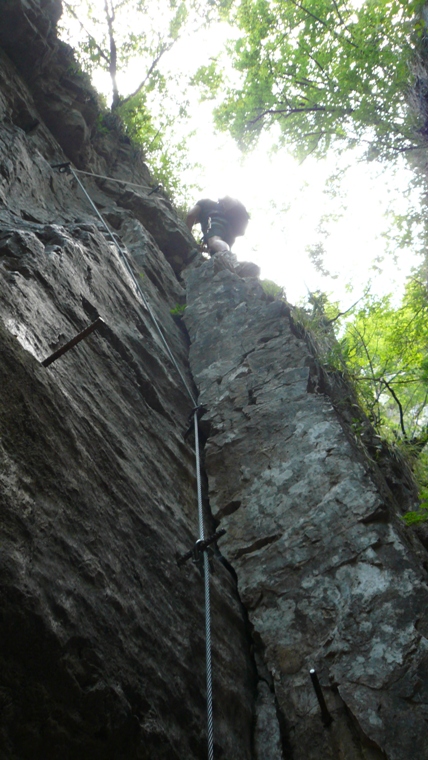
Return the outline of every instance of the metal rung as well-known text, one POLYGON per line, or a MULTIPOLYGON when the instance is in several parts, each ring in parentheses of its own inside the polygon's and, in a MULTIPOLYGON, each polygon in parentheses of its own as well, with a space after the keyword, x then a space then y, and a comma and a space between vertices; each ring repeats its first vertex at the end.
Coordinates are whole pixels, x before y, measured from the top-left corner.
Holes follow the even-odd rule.
POLYGON ((326 728, 332 724, 333 719, 327 707, 322 690, 318 677, 314 668, 309 671, 315 692, 317 697, 321 712, 321 719, 323 724, 326 728))
POLYGON ((106 322, 100 317, 99 317, 86 328, 67 343, 41 362, 43 366, 47 367, 57 359, 76 345, 82 340, 106 322))

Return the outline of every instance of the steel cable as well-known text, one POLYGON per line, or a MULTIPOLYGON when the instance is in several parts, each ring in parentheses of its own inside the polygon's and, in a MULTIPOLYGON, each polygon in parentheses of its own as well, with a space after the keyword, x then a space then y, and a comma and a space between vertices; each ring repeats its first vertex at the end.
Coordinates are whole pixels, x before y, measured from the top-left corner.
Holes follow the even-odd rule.
POLYGON ((208 754, 208 760, 214 760, 214 740, 213 717, 212 671, 211 656, 211 626, 210 603, 210 572, 208 552, 205 549, 204 556, 204 576, 205 598, 205 618, 206 650, 206 688, 207 694, 206 698, 207 704, 207 732, 208 754))
POLYGON ((121 184, 130 185, 128 186, 134 187, 145 190, 145 191, 150 190, 149 194, 153 193, 153 188, 148 188, 147 186, 125 180, 109 177, 105 175, 101 175, 89 172, 86 172, 82 170, 73 170, 79 173, 91 177, 121 184))
MULTIPOLYGON (((213 708, 212 685, 211 642, 210 590, 210 570, 208 553, 207 548, 204 552, 204 582, 205 604, 206 676, 207 723, 208 760, 213 760, 214 756, 213 735, 213 708)), ((194 410, 194 425, 196 464, 197 487, 198 517, 199 521, 199 536, 200 540, 204 540, 204 529, 200 461, 199 432, 197 410, 194 410)))
MULTIPOLYGON (((127 259, 113 234, 71 166, 69 168, 112 241, 134 284, 136 289, 149 313, 170 359, 173 363, 182 381, 195 408, 194 415, 195 448, 196 466, 197 498, 199 538, 204 541, 204 527, 200 459, 200 453, 197 403, 171 351, 158 322, 131 268, 127 259)), ((207 732, 208 760, 214 760, 213 699, 212 686, 211 635, 210 595, 210 570, 208 552, 204 550, 204 577, 205 611, 206 666, 206 690, 207 712, 207 732)))
POLYGON ((118 252, 120 257, 124 264, 144 304, 150 315, 167 353, 178 373, 183 383, 194 406, 196 406, 196 401, 174 357, 164 336, 157 319, 146 298, 132 270, 126 257, 110 229, 81 182, 73 168, 70 165, 70 171, 75 178, 107 232, 118 252))

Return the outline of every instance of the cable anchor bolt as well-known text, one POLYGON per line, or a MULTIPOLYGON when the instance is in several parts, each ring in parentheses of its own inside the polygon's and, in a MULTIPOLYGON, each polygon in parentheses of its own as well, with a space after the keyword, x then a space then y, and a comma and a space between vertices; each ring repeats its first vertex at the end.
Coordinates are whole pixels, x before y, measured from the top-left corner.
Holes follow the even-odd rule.
POLYGON ((206 551, 209 557, 211 571, 213 572, 212 558, 214 557, 212 549, 210 549, 210 545, 215 542, 226 533, 226 529, 221 529, 205 539, 198 539, 191 550, 182 555, 176 554, 176 560, 178 567, 182 566, 190 559, 191 559, 203 576, 203 553, 206 551))
POLYGON ((329 727, 333 721, 333 718, 328 710, 322 690, 316 671, 312 668, 309 672, 311 678, 315 693, 317 697, 320 708, 321 714, 321 719, 323 724, 325 728, 329 727))
POLYGON ((59 173, 71 173, 71 162, 63 162, 65 163, 62 163, 51 165, 52 170, 53 169, 58 169, 59 173))
POLYGON ((186 440, 194 431, 194 417, 196 413, 198 424, 199 428, 199 421, 201 418, 207 411, 206 407, 202 405, 198 405, 193 408, 190 413, 188 417, 188 426, 186 430, 183 435, 183 439, 186 440))

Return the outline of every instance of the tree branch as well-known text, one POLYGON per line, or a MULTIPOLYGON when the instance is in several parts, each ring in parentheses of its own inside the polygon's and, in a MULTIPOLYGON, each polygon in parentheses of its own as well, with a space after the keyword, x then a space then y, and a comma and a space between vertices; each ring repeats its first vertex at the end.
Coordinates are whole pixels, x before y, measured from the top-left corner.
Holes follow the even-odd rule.
POLYGON ((267 115, 283 115, 283 118, 287 118, 297 113, 324 112, 340 112, 344 115, 352 114, 355 109, 344 109, 325 106, 315 105, 311 106, 298 108, 280 109, 267 109, 251 120, 246 123, 249 125, 253 125, 262 119, 267 115))
POLYGON ((368 291, 365 291, 363 295, 354 303, 346 310, 343 312, 339 312, 336 317, 328 321, 328 324, 332 324, 336 321, 342 316, 343 316, 350 312, 361 300, 367 296, 368 291))
POLYGON ((333 4, 335 8, 337 14, 341 24, 346 28, 347 28, 345 24, 341 14, 338 6, 336 0, 333 0, 333 4))
POLYGON ((389 383, 382 377, 382 382, 388 390, 396 402, 399 408, 400 424, 401 430, 405 439, 405 440, 409 440, 404 426, 404 417, 402 405, 395 392, 389 383))
MULTIPOLYGON (((377 382, 372 361, 372 358, 369 353, 364 337, 358 329, 353 325, 353 329, 357 335, 363 348, 363 350, 366 356, 370 370, 371 376, 371 380, 375 383, 377 382)), ((377 394, 377 403, 380 395, 381 394, 377 394)))
POLYGON ((120 105, 122 105, 126 103, 141 92, 153 72, 156 68, 162 56, 172 48, 176 41, 177 40, 172 40, 167 46, 166 44, 162 47, 160 52, 156 58, 152 62, 148 70, 146 75, 135 90, 130 94, 121 100, 120 105))
POLYGON ((74 18, 79 23, 80 27, 85 33, 92 42, 100 55, 108 64, 109 62, 109 56, 105 52, 99 45, 91 33, 87 30, 78 16, 74 10, 74 8, 67 3, 66 0, 62 0, 63 4, 74 18))
POLYGON ((120 99, 117 83, 117 48, 114 33, 115 8, 112 2, 109 8, 108 0, 104 0, 104 9, 108 30, 108 34, 110 47, 109 68, 109 72, 112 84, 112 111, 118 106, 120 99))
POLYGON ((338 39, 343 40, 355 48, 359 50, 359 46, 345 36, 337 33, 324 21, 306 8, 295 0, 289 0, 292 4, 299 8, 305 13, 312 18, 325 27, 332 35, 338 39))

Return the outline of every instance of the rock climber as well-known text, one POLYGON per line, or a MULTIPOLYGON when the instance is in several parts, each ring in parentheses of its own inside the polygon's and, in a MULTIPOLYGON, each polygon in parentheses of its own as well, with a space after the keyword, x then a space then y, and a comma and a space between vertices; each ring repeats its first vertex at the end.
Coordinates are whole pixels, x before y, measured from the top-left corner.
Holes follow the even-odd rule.
POLYGON ((239 201, 227 196, 216 201, 208 199, 199 200, 189 212, 186 219, 186 225, 190 231, 195 224, 200 224, 203 234, 203 238, 211 256, 217 253, 230 250, 235 241, 236 237, 244 235, 250 217, 244 205, 239 201))

